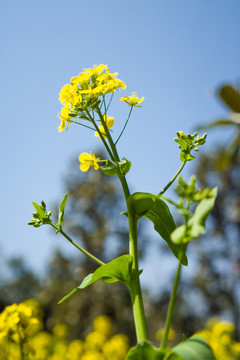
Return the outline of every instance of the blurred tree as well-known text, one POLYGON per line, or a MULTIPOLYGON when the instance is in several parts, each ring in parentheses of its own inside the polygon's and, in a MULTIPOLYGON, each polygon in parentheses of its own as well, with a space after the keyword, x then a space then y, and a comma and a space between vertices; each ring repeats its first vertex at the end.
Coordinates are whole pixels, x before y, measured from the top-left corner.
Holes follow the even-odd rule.
POLYGON ((23 258, 15 257, 9 260, 6 267, 8 276, 2 278, 0 284, 0 311, 7 305, 11 304, 13 302, 20 302, 28 298, 32 298, 37 294, 40 288, 40 283, 39 279, 27 265, 23 258))

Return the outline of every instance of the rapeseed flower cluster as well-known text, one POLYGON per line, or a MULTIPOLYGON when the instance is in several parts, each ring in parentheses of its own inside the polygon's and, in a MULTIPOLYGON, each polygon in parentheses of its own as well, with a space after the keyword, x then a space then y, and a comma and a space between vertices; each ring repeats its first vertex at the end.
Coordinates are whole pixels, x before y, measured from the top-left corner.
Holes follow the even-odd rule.
MULTIPOLYGON (((61 132, 68 129, 70 123, 72 122, 90 129, 95 132, 95 136, 100 138, 112 160, 120 161, 116 157, 116 145, 123 133, 129 120, 133 107, 138 107, 145 97, 138 98, 134 91, 131 96, 125 96, 120 99, 121 102, 126 102, 130 107, 129 115, 115 143, 112 139, 110 133, 115 121, 113 117, 107 115, 108 109, 112 100, 113 94, 118 90, 126 88, 125 82, 117 78, 118 73, 110 73, 110 69, 105 64, 95 65, 91 68, 86 69, 77 76, 72 77, 70 83, 63 86, 60 92, 59 99, 63 106, 61 111, 57 116, 61 121, 57 131, 61 132), (109 93, 111 98, 106 98, 109 93)), ((95 155, 92 152, 88 153, 85 152, 79 155, 80 169, 85 172, 91 167, 95 170, 100 169, 98 163, 100 159, 96 159, 95 155)), ((102 159, 101 162, 107 162, 103 160, 102 159)))
POLYGON ((124 360, 129 349, 129 340, 124 334, 114 334, 113 327, 110 319, 106 315, 95 317, 93 324, 93 331, 86 335, 85 339, 79 340, 67 341, 67 337, 69 332, 69 328, 63 324, 56 325, 51 333, 43 330, 42 312, 40 306, 36 300, 28 300, 19 304, 14 304, 5 308, 0 315, 0 359, 3 360, 124 360))
POLYGON ((233 339, 233 335, 235 328, 233 323, 229 322, 220 321, 215 318, 211 318, 207 324, 207 328, 195 334, 200 336, 206 339, 211 347, 215 356, 216 360, 235 360, 240 359, 240 342, 238 342, 233 339))
POLYGON ((61 112, 58 116, 61 122, 58 128, 59 132, 68 127, 72 117, 78 117, 86 120, 90 120, 90 111, 94 111, 101 102, 105 94, 111 94, 120 89, 125 89, 126 87, 124 82, 116 78, 119 73, 110 73, 110 69, 106 65, 100 64, 102 65, 94 65, 93 68, 86 69, 77 76, 72 77, 70 84, 67 84, 61 89, 59 99, 63 106, 61 112))

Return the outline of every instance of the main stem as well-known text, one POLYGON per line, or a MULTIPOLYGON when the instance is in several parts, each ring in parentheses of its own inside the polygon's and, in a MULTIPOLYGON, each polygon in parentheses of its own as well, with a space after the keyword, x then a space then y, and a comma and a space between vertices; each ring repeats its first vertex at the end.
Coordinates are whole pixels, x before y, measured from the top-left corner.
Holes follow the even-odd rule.
MULTIPOLYGON (((133 258, 132 275, 130 291, 133 309, 133 313, 136 332, 137 339, 138 343, 148 339, 146 324, 146 320, 144 310, 142 294, 139 277, 138 258, 137 228, 137 220, 132 212, 131 208, 128 204, 127 200, 130 195, 129 188, 125 176, 118 171, 118 177, 121 183, 125 198, 127 206, 129 226, 129 253, 133 258)), ((115 160, 115 161, 119 162, 120 160, 116 147, 114 143, 107 127, 104 121, 103 117, 99 108, 98 107, 97 111, 100 118, 109 142, 110 147, 115 160)))
POLYGON ((137 234, 137 220, 132 212, 131 214, 131 210, 128 206, 129 231, 129 254, 133 256, 132 275, 130 291, 133 309, 134 320, 135 324, 137 339, 138 343, 148 339, 148 336, 146 324, 146 320, 145 316, 141 289, 139 276, 138 257, 137 234))

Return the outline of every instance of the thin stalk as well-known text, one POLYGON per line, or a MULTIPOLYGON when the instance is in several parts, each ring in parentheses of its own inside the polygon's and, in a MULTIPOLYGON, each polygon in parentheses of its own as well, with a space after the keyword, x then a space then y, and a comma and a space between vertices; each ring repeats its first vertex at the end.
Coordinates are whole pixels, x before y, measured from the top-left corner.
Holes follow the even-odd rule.
POLYGON ((181 166, 174 176, 170 181, 158 195, 160 196, 164 194, 166 191, 172 184, 181 172, 183 169, 186 163, 186 162, 187 161, 183 162, 181 166))
POLYGON ((107 109, 105 100, 105 96, 103 96, 104 112, 104 114, 107 115, 107 109))
MULTIPOLYGON (((89 112, 88 111, 88 116, 89 116, 93 124, 101 139, 111 159, 114 160, 114 157, 111 151, 111 150, 108 145, 101 132, 100 132, 98 127, 95 121, 91 116, 89 112)), ((104 120, 103 121, 104 123, 104 120)))
POLYGON ((108 104, 106 108, 106 112, 107 111, 112 101, 114 93, 112 93, 108 104))
POLYGON ((116 145, 120 139, 128 123, 129 119, 130 118, 133 107, 132 105, 129 113, 128 116, 128 117, 120 134, 115 142, 115 147, 116 145))
MULTIPOLYGON (((113 141, 110 133, 109 130, 106 125, 101 112, 99 108, 96 108, 96 110, 100 118, 102 124, 104 128, 104 131, 106 135, 109 142, 110 147, 115 161, 120 162, 120 159, 115 145, 113 141)), ((127 200, 127 199, 130 195, 128 184, 127 184, 125 176, 118 171, 118 174, 117 174, 122 186, 125 198, 126 202, 127 200)), ((106 147, 105 143, 104 144, 106 147)))
POLYGON ((74 121, 72 122, 82 126, 95 131, 95 129, 91 127, 78 122, 76 121, 74 121))
POLYGON ((167 348, 169 334, 173 318, 174 311, 176 300, 177 295, 177 291, 180 279, 181 271, 181 262, 179 262, 176 273, 174 281, 172 290, 169 304, 167 314, 166 321, 165 325, 163 338, 161 346, 162 350, 163 349, 167 348))
MULTIPOLYGON (((83 253, 98 264, 99 266, 106 264, 103 262, 99 259, 86 250, 75 242, 61 229, 59 232, 74 246, 83 253)), ((57 230, 58 230, 57 226, 56 226, 52 223, 49 224, 57 230)))

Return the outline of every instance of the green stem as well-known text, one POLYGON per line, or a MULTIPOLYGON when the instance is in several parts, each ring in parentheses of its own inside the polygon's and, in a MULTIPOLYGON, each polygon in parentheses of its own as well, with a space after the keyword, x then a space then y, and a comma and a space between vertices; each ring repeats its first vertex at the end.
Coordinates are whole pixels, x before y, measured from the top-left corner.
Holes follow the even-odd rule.
MULTIPOLYGON (((99 266, 106 264, 99 259, 83 248, 75 242, 61 229, 59 232, 73 245, 79 250, 91 259, 96 262, 99 266)), ((49 224, 57 230, 60 230, 52 223, 49 224)))
POLYGON ((136 334, 138 343, 148 339, 148 336, 146 324, 146 320, 145 316, 141 289, 139 276, 138 257, 137 234, 137 220, 134 215, 131 211, 130 207, 128 207, 129 231, 129 254, 133 256, 132 275, 130 291, 133 309, 134 321, 135 322, 136 334))
POLYGON ((131 108, 129 112, 128 117, 120 134, 115 142, 115 147, 121 137, 128 123, 131 113, 132 112, 133 106, 131 106, 131 108))
POLYGON ((183 169, 186 163, 186 162, 187 161, 183 162, 181 166, 174 176, 170 181, 158 195, 160 196, 164 194, 166 191, 172 184, 181 172, 183 169))
MULTIPOLYGON (((132 255, 133 259, 132 275, 130 291, 132 301, 135 326, 136 329, 137 341, 140 342, 148 339, 146 324, 146 318, 145 318, 143 302, 141 289, 139 277, 138 258, 137 231, 137 220, 134 215, 131 208, 128 204, 127 200, 130 195, 129 188, 125 176, 118 171, 118 177, 121 183, 123 190, 126 202, 128 214, 129 228, 129 254, 132 255)), ((113 141, 110 133, 106 125, 101 112, 97 106, 96 110, 99 116, 109 143, 115 161, 119 162, 120 160, 116 147, 113 141)))
POLYGON ((106 113, 112 101, 114 93, 112 93, 108 104, 106 108, 106 113))
POLYGON ((173 318, 174 311, 176 300, 177 295, 177 291, 180 279, 181 271, 181 262, 179 262, 176 273, 174 281, 171 295, 167 313, 166 321, 165 325, 163 338, 161 347, 162 349, 167 348, 169 334, 173 318))
MULTIPOLYGON (((92 116, 91 116, 89 112, 88 111, 88 115, 91 120, 91 121, 99 135, 109 155, 112 160, 115 160, 110 148, 109 147, 106 141, 101 132, 100 132, 98 127, 95 121, 92 116)), ((104 123, 103 116, 101 119, 102 120, 103 120, 102 122, 104 123)), ((100 110, 99 111, 101 114, 100 110)), ((105 128, 104 129, 105 131, 105 128)))
MULTIPOLYGON (((104 131, 106 135, 109 142, 110 147, 115 161, 120 162, 120 158, 117 151, 116 147, 113 141, 110 133, 109 130, 106 125, 101 112, 99 108, 97 106, 96 110, 100 118, 102 124, 104 128, 104 131)), ((120 171, 118 171, 118 177, 121 183, 126 201, 127 201, 127 199, 130 195, 128 184, 127 184, 125 176, 120 173, 120 171)), ((103 142, 106 147, 105 143, 107 142, 103 142)))
POLYGON ((94 130, 95 130, 95 129, 91 127, 78 122, 79 121, 73 121, 73 123, 77 124, 89 129, 94 130))

